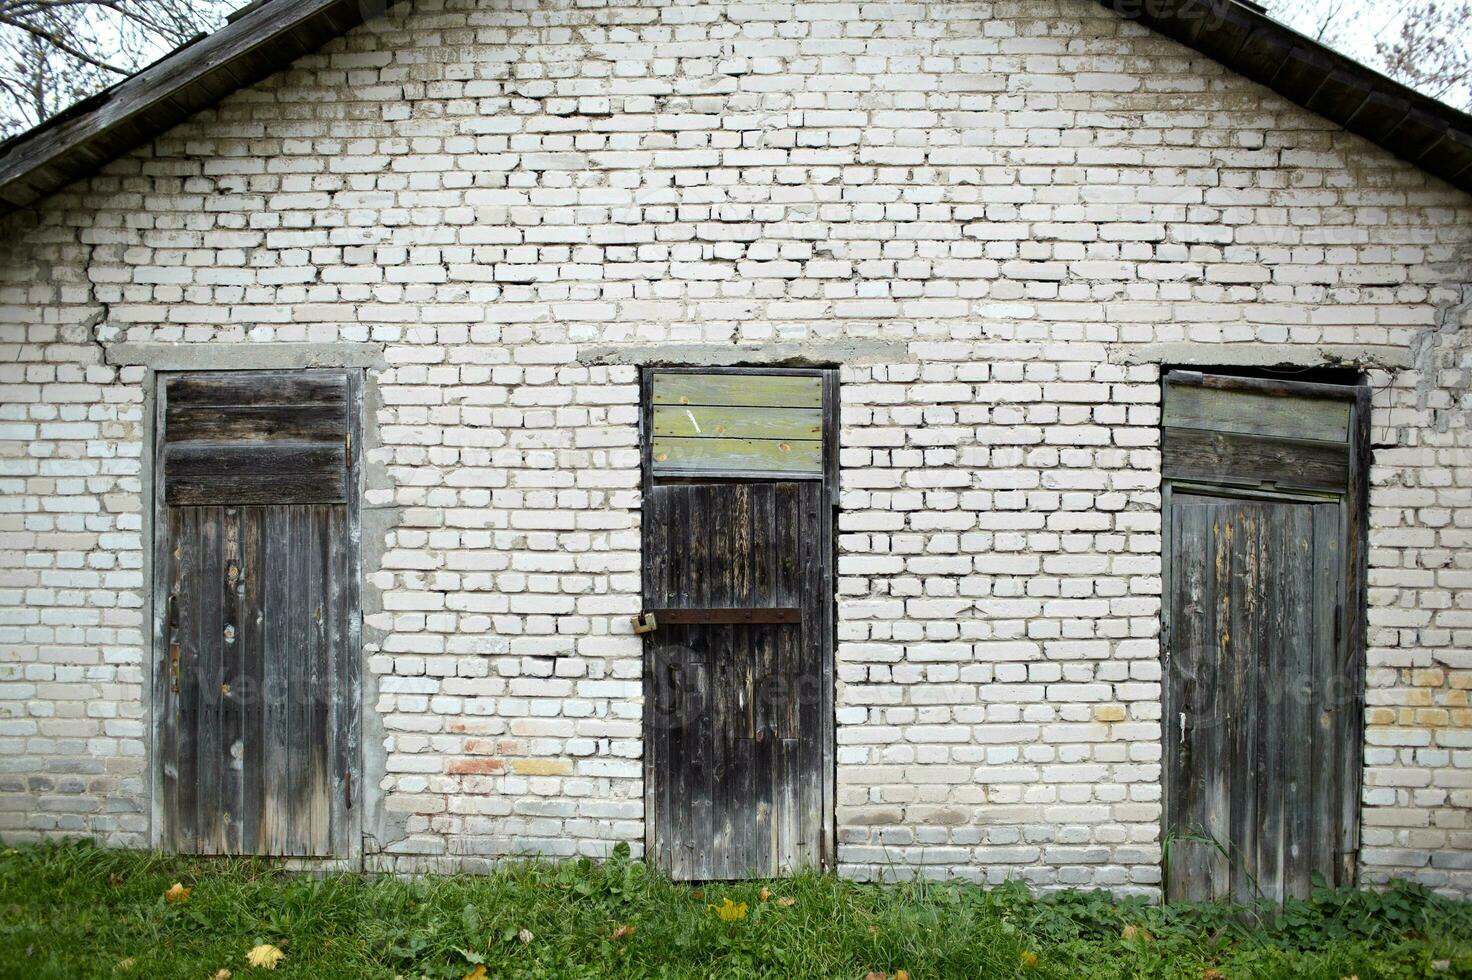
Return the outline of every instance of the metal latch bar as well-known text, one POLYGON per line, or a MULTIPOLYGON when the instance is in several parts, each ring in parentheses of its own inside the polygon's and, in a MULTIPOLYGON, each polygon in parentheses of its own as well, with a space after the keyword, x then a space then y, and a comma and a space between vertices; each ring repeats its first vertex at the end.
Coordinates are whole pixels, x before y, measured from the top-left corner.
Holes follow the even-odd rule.
POLYGON ((645 616, 652 615, 659 625, 730 625, 753 624, 798 624, 802 622, 802 611, 800 607, 786 606, 782 607, 726 607, 704 608, 671 608, 647 610, 645 616))

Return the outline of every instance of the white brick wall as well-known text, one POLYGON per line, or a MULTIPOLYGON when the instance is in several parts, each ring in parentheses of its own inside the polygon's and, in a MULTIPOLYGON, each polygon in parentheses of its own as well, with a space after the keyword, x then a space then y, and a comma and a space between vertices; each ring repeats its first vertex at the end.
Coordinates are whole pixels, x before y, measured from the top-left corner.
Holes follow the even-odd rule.
POLYGON ((842 870, 864 878, 924 864, 927 873, 1154 891, 1160 854, 1158 367, 1125 363, 1139 344, 1391 345, 1414 367, 1377 370, 1363 871, 1368 881, 1399 873, 1472 894, 1472 341, 1472 199, 1087 0, 888 4, 418 0, 414 11, 373 22, 5 225, 0 293, 0 835, 88 832, 125 845, 149 842, 141 514, 144 370, 106 366, 102 352, 124 342, 378 342, 375 480, 367 505, 387 518, 380 565, 369 568, 366 667, 378 694, 363 710, 383 730, 373 838, 391 864, 476 862, 511 852, 602 853, 614 840, 641 840, 639 644, 627 624, 639 601, 636 369, 590 364, 593 348, 704 345, 905 343, 907 355, 844 367, 839 581, 838 816, 842 870))

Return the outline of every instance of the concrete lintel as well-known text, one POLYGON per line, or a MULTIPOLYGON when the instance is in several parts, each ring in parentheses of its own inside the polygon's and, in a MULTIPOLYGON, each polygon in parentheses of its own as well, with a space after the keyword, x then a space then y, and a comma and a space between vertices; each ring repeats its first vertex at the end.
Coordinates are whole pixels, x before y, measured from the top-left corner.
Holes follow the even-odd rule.
POLYGON ((584 346, 578 351, 578 362, 590 365, 669 365, 718 367, 744 365, 789 366, 819 366, 861 364, 906 363, 914 360, 905 342, 863 339, 834 339, 751 344, 679 343, 584 346))
POLYGON ((327 367, 386 369, 383 344, 343 342, 317 343, 195 343, 174 344, 146 342, 130 343, 109 344, 106 349, 106 363, 115 366, 143 366, 156 371, 289 369, 327 367))
POLYGON ((1129 365, 1144 364, 1252 367, 1349 367, 1391 370, 1408 369, 1413 365, 1409 348, 1387 345, 1302 344, 1163 342, 1142 344, 1118 344, 1109 346, 1109 362, 1129 365))

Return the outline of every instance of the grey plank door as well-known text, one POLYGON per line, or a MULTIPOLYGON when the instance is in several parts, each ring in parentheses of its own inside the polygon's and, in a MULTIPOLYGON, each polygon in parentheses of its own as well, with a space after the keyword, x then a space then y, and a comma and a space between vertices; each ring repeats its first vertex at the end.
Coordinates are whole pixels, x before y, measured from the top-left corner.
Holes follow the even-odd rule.
MULTIPOLYGON (((744 477, 733 457, 758 455, 761 471, 770 474, 786 456, 782 446, 730 449, 716 438, 678 454, 682 474, 673 481, 660 481, 657 442, 643 510, 643 596, 657 627, 645 637, 645 747, 647 844, 651 861, 679 880, 702 880, 765 877, 831 864, 833 740, 831 502, 823 468, 816 468, 810 480, 744 477), (703 461, 719 479, 692 474, 692 461, 703 461)), ((723 434, 701 416, 692 423, 700 432, 723 434)), ((727 398, 712 386, 694 400, 727 398)), ((732 387, 750 402, 755 385, 732 387)), ((791 423, 811 429, 812 420, 805 415, 791 423)))
POLYGON ((180 852, 324 857, 348 853, 357 757, 357 575, 349 499, 352 384, 342 372, 251 373, 165 377, 160 389, 162 479, 159 510, 160 638, 158 743, 166 845, 180 852))
POLYGON ((1171 510, 1171 717, 1167 718, 1168 765, 1174 774, 1170 819, 1177 832, 1211 840, 1172 842, 1171 898, 1246 900, 1306 895, 1314 870, 1334 881, 1342 795, 1338 713, 1345 711, 1334 644, 1342 579, 1339 543, 1341 519, 1339 504, 1241 499, 1175 492, 1171 510))
POLYGON ((1230 899, 1241 902, 1308 896, 1316 874, 1331 884, 1351 884, 1357 829, 1363 663, 1350 607, 1358 602, 1359 514, 1354 466, 1356 401, 1308 400, 1292 385, 1245 382, 1242 400, 1224 380, 1221 387, 1184 384, 1187 397, 1167 385, 1165 417, 1166 525, 1164 748, 1167 895, 1174 900, 1230 899), (1296 466, 1305 454, 1323 465, 1296 466))

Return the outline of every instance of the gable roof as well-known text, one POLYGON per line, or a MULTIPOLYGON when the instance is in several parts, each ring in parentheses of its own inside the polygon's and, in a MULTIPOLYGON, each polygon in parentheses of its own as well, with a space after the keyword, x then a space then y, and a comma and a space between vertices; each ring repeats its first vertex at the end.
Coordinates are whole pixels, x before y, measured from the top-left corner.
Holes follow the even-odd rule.
MULTIPOLYGON (((232 15, 224 27, 173 52, 148 67, 0 145, 0 215, 29 205, 156 137, 232 92, 256 83, 360 23, 386 0, 256 0, 232 15)), ((1271 19, 1252 0, 1097 0, 1101 5, 1175 39, 1464 190, 1472 191, 1472 116, 1396 82, 1271 19)))

